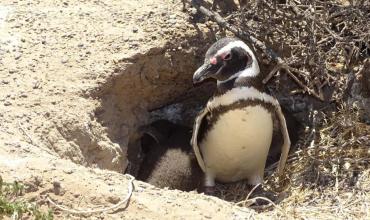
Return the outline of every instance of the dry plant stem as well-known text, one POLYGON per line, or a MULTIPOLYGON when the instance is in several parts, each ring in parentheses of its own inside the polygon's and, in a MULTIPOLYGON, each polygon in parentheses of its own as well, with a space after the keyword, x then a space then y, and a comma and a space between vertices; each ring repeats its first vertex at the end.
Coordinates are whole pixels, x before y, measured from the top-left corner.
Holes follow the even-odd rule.
POLYGON ((317 137, 317 128, 318 118, 317 120, 318 111, 314 110, 312 114, 312 127, 313 125, 312 134, 312 140, 310 144, 310 148, 314 148, 314 159, 315 157, 313 164, 314 168, 318 166, 320 164, 318 164, 319 162, 315 159, 318 158, 319 158, 319 149, 317 148, 315 148, 315 141, 317 137))
POLYGON ((282 69, 286 71, 286 72, 300 87, 304 89, 304 91, 318 99, 322 101, 324 101, 324 100, 323 96, 318 94, 314 91, 302 83, 293 73, 294 72, 301 74, 302 74, 300 71, 294 68, 292 68, 285 64, 278 63, 263 80, 263 83, 266 84, 276 73, 282 69))
POLYGON ((297 78, 293 72, 298 72, 300 71, 290 67, 285 65, 284 67, 283 67, 285 71, 286 71, 289 76, 291 76, 294 81, 309 94, 322 101, 324 101, 324 100, 323 96, 316 93, 316 92, 309 88, 305 85, 297 78))
POLYGON ((55 155, 53 156, 58 156, 58 155, 47 148, 42 146, 36 142, 32 136, 28 134, 26 130, 23 128, 22 124, 18 121, 17 123, 20 130, 29 140, 31 142, 29 143, 45 151, 50 154, 55 155))
POLYGON ((243 206, 246 206, 248 201, 250 201, 249 198, 252 194, 257 188, 258 187, 262 184, 260 183, 256 185, 252 188, 252 189, 248 194, 245 200, 243 201, 241 201, 235 204, 238 205, 243 204, 243 206))
POLYGON ((283 209, 278 206, 272 201, 269 199, 265 197, 255 197, 251 199, 250 200, 250 201, 252 204, 256 202, 258 200, 263 200, 269 202, 269 204, 273 206, 278 210, 285 216, 288 217, 288 215, 283 209))
POLYGON ((128 174, 124 174, 126 175, 130 177, 130 178, 128 186, 128 193, 125 198, 116 204, 112 206, 105 208, 96 209, 90 210, 81 210, 71 209, 62 205, 60 205, 55 202, 49 197, 47 197, 47 199, 52 205, 61 210, 72 214, 78 214, 76 215, 83 214, 90 214, 106 212, 113 210, 128 202, 132 195, 134 186, 133 182, 135 178, 132 176, 128 174))
POLYGON ((218 13, 211 10, 207 9, 203 6, 202 7, 199 1, 200 0, 187 0, 187 1, 203 14, 215 21, 219 25, 224 28, 225 28, 233 33, 237 36, 248 41, 255 45, 263 51, 269 56, 269 58, 278 63, 284 63, 284 61, 272 50, 266 46, 263 42, 252 36, 249 32, 237 29, 237 28, 231 25, 221 16, 218 13))
POLYGON ((265 84, 280 70, 281 70, 282 66, 280 64, 276 64, 275 66, 270 72, 263 80, 262 82, 265 84))
POLYGON ((278 56, 276 52, 266 46, 266 44, 254 37, 247 31, 239 29, 231 25, 221 16, 217 12, 207 9, 199 3, 199 0, 187 0, 190 4, 194 6, 198 11, 210 18, 217 23, 220 27, 225 28, 234 34, 238 37, 251 43, 261 50, 273 61, 277 63, 277 65, 269 74, 263 81, 265 85, 280 68, 286 70, 287 74, 292 77, 295 82, 311 95, 320 100, 323 101, 323 97, 302 83, 294 74, 300 72, 294 68, 288 66, 281 57, 278 56))
POLYGON ((246 198, 248 200, 251 195, 257 188, 257 187, 261 185, 261 183, 258 184, 252 188, 252 189, 248 194, 246 198))
MULTIPOLYGON (((269 166, 270 167, 265 168, 265 172, 270 172, 272 171, 279 165, 280 161, 278 161, 274 163, 269 166)), ((291 155, 291 157, 290 158, 286 160, 286 164, 287 163, 294 161, 298 159, 296 155, 297 152, 294 153, 296 154, 291 155)))

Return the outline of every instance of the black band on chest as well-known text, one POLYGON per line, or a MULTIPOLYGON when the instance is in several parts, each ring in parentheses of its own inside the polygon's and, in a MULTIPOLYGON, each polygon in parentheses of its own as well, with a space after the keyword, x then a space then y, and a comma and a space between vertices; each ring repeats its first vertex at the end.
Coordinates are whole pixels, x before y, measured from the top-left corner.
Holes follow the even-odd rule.
POLYGON ((226 106, 218 106, 210 111, 203 120, 198 133, 198 142, 200 143, 203 139, 207 133, 214 125, 220 117, 220 116, 228 111, 231 111, 237 109, 241 109, 247 107, 260 106, 264 108, 273 115, 275 110, 275 106, 271 103, 265 102, 261 100, 241 100, 226 106))

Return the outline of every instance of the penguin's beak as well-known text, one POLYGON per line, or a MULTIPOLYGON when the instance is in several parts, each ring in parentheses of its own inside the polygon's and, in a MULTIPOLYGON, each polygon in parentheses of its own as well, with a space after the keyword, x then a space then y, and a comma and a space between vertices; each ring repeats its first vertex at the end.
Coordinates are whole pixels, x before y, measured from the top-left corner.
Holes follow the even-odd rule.
POLYGON ((212 65, 207 63, 204 63, 202 66, 197 69, 193 76, 193 83, 196 84, 201 82, 208 78, 212 75, 212 70, 211 72, 212 65))

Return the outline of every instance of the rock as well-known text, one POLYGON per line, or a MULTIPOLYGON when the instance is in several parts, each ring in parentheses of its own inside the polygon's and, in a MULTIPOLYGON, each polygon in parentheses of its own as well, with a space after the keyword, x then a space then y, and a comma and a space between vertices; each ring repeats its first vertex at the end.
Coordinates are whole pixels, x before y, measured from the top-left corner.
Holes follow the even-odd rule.
POLYGON ((112 196, 108 196, 107 200, 109 203, 116 204, 120 201, 120 197, 111 195, 112 196))
POLYGON ((15 69, 10 69, 9 72, 11 74, 16 73, 18 71, 15 69))
POLYGON ((9 106, 13 104, 8 100, 7 99, 4 103, 4 106, 9 106))
POLYGON ((20 54, 22 53, 16 53, 14 59, 16 60, 20 59, 22 55, 20 54))
POLYGON ((171 24, 176 24, 177 20, 175 19, 170 19, 167 21, 171 24))
POLYGON ((23 92, 18 96, 21 98, 27 98, 29 96, 24 92, 23 92))
POLYGON ((54 181, 53 184, 53 190, 54 194, 59 195, 60 195, 61 191, 61 183, 58 181, 54 181))
POLYGON ((62 65, 63 64, 67 63, 69 59, 67 58, 69 57, 63 57, 61 61, 62 65))
POLYGON ((1 84, 9 84, 10 81, 5 79, 1 81, 1 84))
POLYGON ((72 169, 71 169, 62 170, 65 172, 63 173, 70 174, 74 173, 74 170, 72 169))

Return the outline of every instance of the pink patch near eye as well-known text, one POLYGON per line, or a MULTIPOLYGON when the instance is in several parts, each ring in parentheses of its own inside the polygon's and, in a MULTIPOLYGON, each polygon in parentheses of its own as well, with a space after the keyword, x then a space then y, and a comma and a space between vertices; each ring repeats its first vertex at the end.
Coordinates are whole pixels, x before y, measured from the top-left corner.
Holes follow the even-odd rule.
POLYGON ((211 57, 213 58, 210 58, 210 63, 214 65, 217 64, 217 59, 215 57, 211 57))

